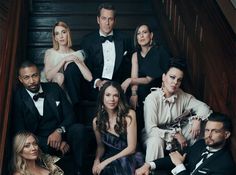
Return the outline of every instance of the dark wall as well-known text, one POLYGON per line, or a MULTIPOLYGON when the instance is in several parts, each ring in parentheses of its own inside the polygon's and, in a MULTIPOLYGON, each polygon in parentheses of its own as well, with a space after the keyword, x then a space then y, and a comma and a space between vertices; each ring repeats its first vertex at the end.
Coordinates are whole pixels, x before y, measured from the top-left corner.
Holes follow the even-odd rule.
POLYGON ((101 2, 107 2, 112 3, 115 7, 117 11, 116 28, 128 33, 128 34, 132 35, 137 25, 141 22, 145 22, 153 24, 155 29, 157 29, 155 19, 152 14, 152 9, 151 5, 150 0, 118 0, 110 0, 106 1, 100 0, 69 0, 65 1, 57 0, 52 1, 50 0, 32 0, 28 30, 28 58, 32 60, 38 64, 41 69, 43 68, 44 53, 47 49, 52 47, 52 38, 51 34, 53 25, 59 21, 63 21, 67 23, 71 29, 73 46, 73 49, 78 50, 82 37, 92 31, 98 29, 97 19, 96 21, 97 12, 97 8, 101 2))
MULTIPOLYGON (((183 0, 153 0, 153 5, 155 13, 159 21, 162 25, 165 37, 167 38, 167 42, 174 55, 182 55, 187 59, 188 67, 188 80, 187 90, 210 105, 213 110, 223 112, 229 115, 232 120, 234 125, 236 124, 236 83, 235 79, 236 75, 236 35, 228 23, 215 0, 193 0, 189 1, 183 0)), ((233 132, 232 145, 235 149, 236 143, 236 127, 233 132)), ((236 157, 236 150, 232 148, 235 159, 236 157)))

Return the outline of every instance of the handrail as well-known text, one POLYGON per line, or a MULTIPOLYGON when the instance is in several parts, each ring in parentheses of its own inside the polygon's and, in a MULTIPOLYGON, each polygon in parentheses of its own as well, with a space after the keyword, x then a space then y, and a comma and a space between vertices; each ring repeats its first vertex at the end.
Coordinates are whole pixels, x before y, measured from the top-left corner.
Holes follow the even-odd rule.
MULTIPOLYGON (((25 22, 27 22, 22 19, 25 17, 24 13, 26 13, 25 8, 26 0, 10 0, 10 7, 8 10, 8 15, 3 38, 1 45, 1 49, 2 53, 1 52, 0 67, 0 98, 1 96, 0 105, 0 171, 3 171, 4 157, 4 152, 6 148, 6 142, 7 138, 7 134, 9 122, 9 118, 11 107, 12 90, 14 85, 16 72, 17 61, 23 58, 24 52, 23 46, 19 44, 22 39, 22 33, 23 31, 21 27, 26 27, 25 22)), ((0 172, 0 175, 3 173, 4 172, 0 172)))

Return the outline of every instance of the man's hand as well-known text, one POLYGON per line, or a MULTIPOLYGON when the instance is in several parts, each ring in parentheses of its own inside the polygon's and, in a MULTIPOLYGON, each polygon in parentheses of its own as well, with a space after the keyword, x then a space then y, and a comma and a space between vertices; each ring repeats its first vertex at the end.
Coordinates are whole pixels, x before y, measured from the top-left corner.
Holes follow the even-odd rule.
POLYGON ((143 166, 137 169, 136 168, 135 175, 149 175, 150 169, 150 165, 147 163, 146 162, 143 166))
POLYGON ((61 142, 62 139, 61 134, 56 131, 53 132, 53 133, 48 136, 47 144, 51 147, 57 150, 61 149, 60 148, 61 142))
POLYGON ((70 146, 68 145, 66 141, 62 141, 60 145, 60 151, 61 151, 63 155, 67 153, 70 149, 70 146))
POLYGON ((171 152, 169 155, 173 164, 175 164, 175 166, 180 165, 178 164, 183 164, 184 161, 186 156, 186 152, 183 156, 177 151, 173 151, 175 152, 171 152))

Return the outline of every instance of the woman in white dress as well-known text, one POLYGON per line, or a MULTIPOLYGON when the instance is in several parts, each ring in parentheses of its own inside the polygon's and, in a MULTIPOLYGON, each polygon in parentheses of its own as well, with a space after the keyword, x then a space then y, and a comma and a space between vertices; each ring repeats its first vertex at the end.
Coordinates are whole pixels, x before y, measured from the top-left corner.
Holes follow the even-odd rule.
POLYGON ((83 51, 81 50, 75 51, 70 47, 72 47, 72 43, 71 39, 70 30, 68 26, 65 22, 60 21, 55 24, 52 31, 53 48, 46 50, 44 60, 45 67, 44 69, 46 81, 54 82, 58 83, 61 87, 63 87, 64 81, 64 71, 65 71, 68 64, 74 62, 78 67, 82 75, 87 81, 91 81, 92 79, 92 75, 90 71, 87 67, 84 62, 85 56, 83 51))

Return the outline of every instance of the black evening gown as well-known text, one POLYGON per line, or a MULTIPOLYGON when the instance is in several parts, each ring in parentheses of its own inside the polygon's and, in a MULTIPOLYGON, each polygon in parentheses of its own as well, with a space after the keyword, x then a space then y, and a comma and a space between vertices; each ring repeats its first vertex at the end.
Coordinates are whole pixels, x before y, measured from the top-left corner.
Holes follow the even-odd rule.
MULTIPOLYGON (((134 175, 135 173, 135 169, 139 167, 143 164, 143 157, 141 153, 137 151, 137 153, 120 158, 112 162, 105 167, 101 173, 101 175, 134 175)), ((127 147, 127 140, 126 135, 117 136, 111 133, 107 132, 103 132, 102 135, 102 141, 105 147, 105 152, 103 158, 102 156, 102 160, 104 160, 118 153, 127 147)))

